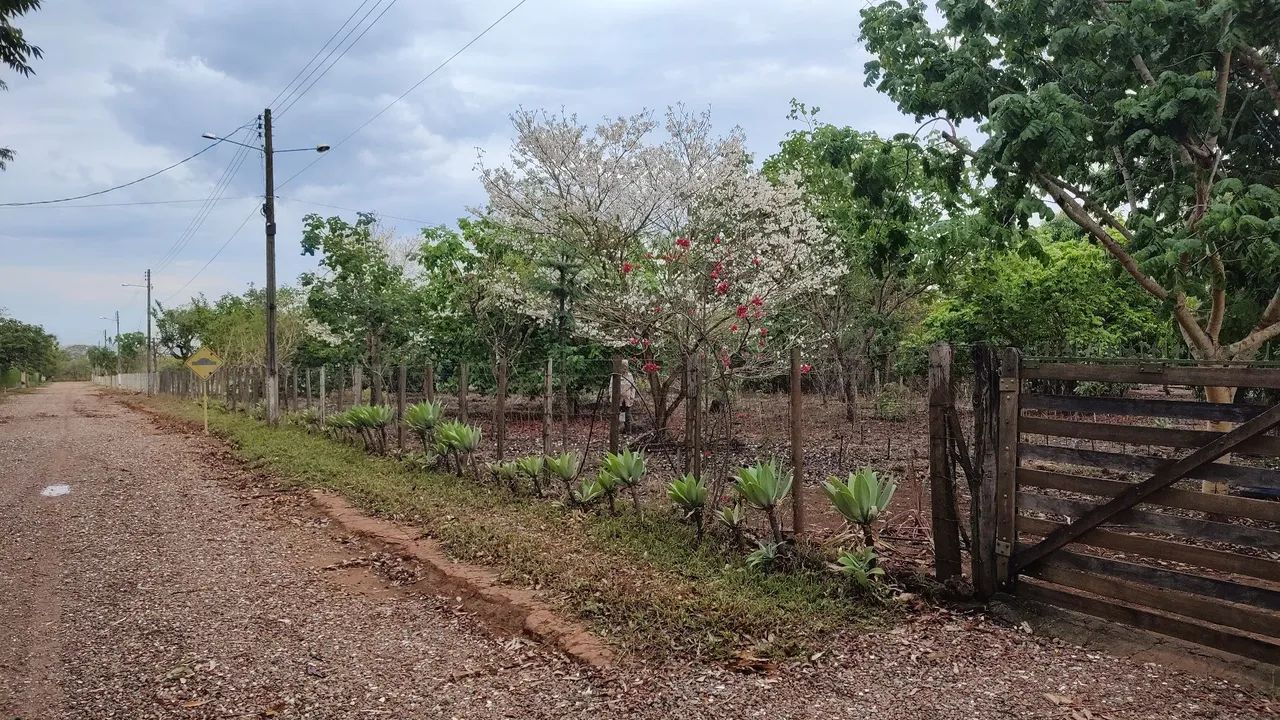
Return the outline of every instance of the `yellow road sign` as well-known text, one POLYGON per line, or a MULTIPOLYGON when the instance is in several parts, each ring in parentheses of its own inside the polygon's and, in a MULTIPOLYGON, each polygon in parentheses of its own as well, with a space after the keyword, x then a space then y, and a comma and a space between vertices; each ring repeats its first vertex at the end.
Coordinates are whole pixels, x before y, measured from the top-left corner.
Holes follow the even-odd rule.
POLYGON ((206 380, 214 374, 224 363, 218 355, 208 348, 201 348, 187 360, 185 364, 194 374, 202 380, 206 380))

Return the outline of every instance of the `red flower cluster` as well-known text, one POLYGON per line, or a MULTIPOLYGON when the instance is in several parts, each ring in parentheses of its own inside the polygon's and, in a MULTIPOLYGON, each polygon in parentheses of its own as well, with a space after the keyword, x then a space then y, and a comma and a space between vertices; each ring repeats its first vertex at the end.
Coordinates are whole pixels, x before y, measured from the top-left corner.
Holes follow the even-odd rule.
POLYGON ((715 286, 715 290, 716 294, 721 295, 726 295, 730 288, 730 283, 726 281, 721 281, 715 286))
POLYGON ((806 364, 801 364, 799 369, 801 374, 807 374, 811 371, 812 367, 810 364, 804 363, 806 364))
POLYGON ((760 266, 761 262, 761 258, 757 256, 753 258, 752 263, 756 266, 760 266))
POLYGON ((687 249, 692 245, 689 239, 685 237, 679 237, 675 242, 676 246, 687 249))
POLYGON ((736 314, 739 319, 746 319, 748 312, 748 308, 744 305, 739 305, 736 310, 736 314))
POLYGON ((753 295, 750 302, 753 306, 760 307, 763 305, 763 299, 758 295, 753 295))
POLYGON ((651 361, 645 363, 642 367, 643 372, 647 374, 651 374, 656 373, 660 370, 660 366, 656 363, 651 361))
POLYGON ((633 271, 633 265, 629 262, 622 262, 622 272, 624 275, 629 274, 633 271))

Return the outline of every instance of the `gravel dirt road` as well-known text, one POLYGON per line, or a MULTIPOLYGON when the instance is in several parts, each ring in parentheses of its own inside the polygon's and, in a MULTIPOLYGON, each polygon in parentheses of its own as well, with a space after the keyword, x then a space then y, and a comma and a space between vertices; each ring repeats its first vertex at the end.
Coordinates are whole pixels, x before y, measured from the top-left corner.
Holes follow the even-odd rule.
POLYGON ((0 402, 0 718, 32 720, 71 718, 757 718, 1248 718, 1272 716, 1271 701, 1233 685, 1025 635, 980 617, 933 611, 888 633, 869 635, 771 675, 737 673, 707 664, 625 662, 612 670, 593 671, 553 651, 490 629, 451 598, 435 595, 407 569, 315 516, 304 493, 275 493, 265 480, 231 460, 220 444, 172 429, 82 384, 57 384, 0 402))

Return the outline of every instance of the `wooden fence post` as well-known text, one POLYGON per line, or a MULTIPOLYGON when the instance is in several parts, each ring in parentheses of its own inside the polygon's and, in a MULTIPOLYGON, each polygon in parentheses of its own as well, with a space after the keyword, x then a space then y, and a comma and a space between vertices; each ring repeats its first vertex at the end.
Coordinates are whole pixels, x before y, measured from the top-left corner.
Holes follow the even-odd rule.
MULTIPOLYGON (((551 453, 551 438, 553 386, 553 359, 549 356, 546 361, 546 366, 544 376, 543 409, 542 425, 541 430, 542 449, 544 457, 549 457, 551 453)), ((549 478, 544 468, 544 480, 549 478)))
POLYGON ((423 383, 423 391, 425 398, 428 402, 434 403, 436 395, 435 368, 433 363, 428 363, 425 369, 423 383))
POLYGON ((685 356, 683 364, 683 373, 682 382, 685 393, 685 413, 684 462, 684 472, 696 474, 694 466, 694 438, 696 421, 695 414, 697 391, 696 374, 693 357, 685 356))
POLYGON ((311 382, 312 372, 310 368, 305 369, 304 384, 304 391, 306 399, 306 407, 309 412, 313 407, 313 399, 311 382))
POLYGON ((621 385, 622 379, 622 358, 615 354, 612 359, 612 368, 610 386, 610 409, 609 446, 610 452, 617 453, 620 449, 620 418, 622 411, 621 385))
POLYGON ((791 493, 794 537, 799 540, 806 531, 806 520, 803 496, 804 459, 802 372, 799 346, 793 346, 790 355, 790 442, 791 446, 792 480, 791 493))
POLYGON ((951 377, 953 352, 949 344, 939 343, 930 347, 929 362, 929 458, 931 511, 935 558, 935 576, 941 582, 961 575, 961 551, 959 539, 959 521, 956 514, 955 479, 949 444, 948 414, 954 411, 951 377))
POLYGON ((402 362, 399 366, 398 371, 397 398, 397 410, 396 414, 397 424, 397 433, 399 449, 403 454, 405 447, 405 425, 404 420, 407 392, 407 385, 408 377, 406 364, 402 362))
POLYGON ((362 405, 364 400, 363 395, 363 366, 358 364, 353 366, 351 387, 352 395, 352 407, 362 405))
MULTIPOLYGON (((987 344, 973 347, 972 355, 974 367, 972 401, 974 415, 972 453, 971 460, 974 467, 974 476, 969 477, 971 528, 974 546, 970 553, 972 575, 976 594, 979 599, 986 600, 993 596, 997 590, 995 569, 995 446, 998 434, 999 374, 994 349, 987 344)), ((958 417, 952 432, 958 436, 958 417)))
POLYGON ((459 363, 457 377, 457 396, 459 419, 464 424, 468 422, 468 391, 469 387, 468 372, 468 363, 459 363))
POLYGON ((323 420, 327 415, 327 402, 326 379, 326 368, 323 364, 319 369, 318 385, 319 399, 318 397, 319 407, 319 417, 323 420))
POLYGON ((298 408, 298 390, 299 386, 298 379, 298 369, 292 366, 289 371, 291 378, 291 391, 288 409, 292 412, 296 412, 298 408))
POLYGON ((997 582, 1006 587, 1011 586, 1017 578, 1010 576, 1010 560, 1016 545, 1016 478, 1019 406, 1021 383, 1021 355, 1016 348, 1005 348, 1001 356, 999 388, 999 434, 997 440, 996 463, 996 492, 995 541, 997 582))
POLYGON ((508 369, 506 358, 499 358, 496 367, 496 379, 497 385, 493 420, 496 442, 497 461, 501 463, 505 460, 506 438, 505 416, 507 395, 508 369))

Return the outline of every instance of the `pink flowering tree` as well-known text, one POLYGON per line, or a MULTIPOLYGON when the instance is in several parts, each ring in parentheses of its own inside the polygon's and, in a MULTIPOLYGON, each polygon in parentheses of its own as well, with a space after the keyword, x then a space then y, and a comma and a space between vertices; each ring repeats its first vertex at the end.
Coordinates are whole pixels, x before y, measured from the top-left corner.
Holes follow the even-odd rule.
POLYGON ((565 254, 572 258, 577 269, 574 317, 577 333, 633 353, 651 399, 657 427, 662 428, 687 393, 680 379, 688 362, 699 362, 704 383, 727 385, 731 379, 774 375, 781 371, 791 338, 778 338, 772 320, 792 306, 827 289, 838 272, 829 236, 807 208, 803 191, 791 176, 771 182, 750 165, 741 131, 715 136, 708 115, 672 109, 661 126, 649 113, 611 120, 590 129, 571 117, 521 111, 512 118, 517 134, 508 164, 481 170, 489 198, 488 216, 520 234, 533 255, 565 254))

